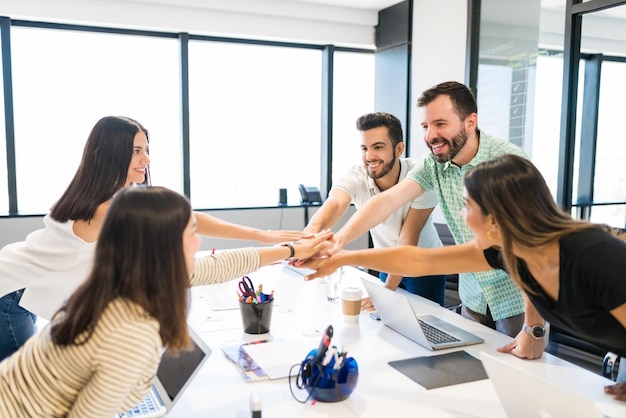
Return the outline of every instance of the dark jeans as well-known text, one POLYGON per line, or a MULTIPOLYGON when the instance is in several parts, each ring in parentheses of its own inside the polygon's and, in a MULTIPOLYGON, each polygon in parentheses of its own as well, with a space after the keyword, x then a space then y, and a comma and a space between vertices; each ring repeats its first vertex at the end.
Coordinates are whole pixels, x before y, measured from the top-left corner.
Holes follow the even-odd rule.
MULTIPOLYGON (((423 297, 433 301, 444 307, 445 297, 445 293, 446 275, 438 275, 436 276, 404 277, 401 281, 399 286, 409 292, 423 297)), ((380 271, 379 278, 385 283, 388 274, 380 271)))
POLYGON ((0 298, 0 361, 14 353, 20 347, 32 336, 36 333, 35 323, 37 319, 35 315, 18 305, 23 293, 24 289, 22 289, 6 295, 0 298))
POLYGON ((514 338, 521 330, 525 319, 525 315, 524 313, 514 316, 498 320, 494 320, 491 314, 489 307, 487 307, 487 311, 484 315, 471 310, 464 305, 461 307, 461 315, 476 322, 478 322, 489 327, 514 338))

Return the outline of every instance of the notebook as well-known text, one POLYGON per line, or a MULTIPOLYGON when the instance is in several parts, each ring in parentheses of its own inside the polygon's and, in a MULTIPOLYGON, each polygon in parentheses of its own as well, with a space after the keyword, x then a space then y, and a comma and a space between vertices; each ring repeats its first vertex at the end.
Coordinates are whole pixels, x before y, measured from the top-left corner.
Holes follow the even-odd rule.
POLYGON ((543 379, 533 375, 519 367, 493 355, 481 352, 480 357, 506 413, 508 418, 530 418, 534 417, 549 418, 569 418, 573 417, 600 418, 605 416, 592 401, 583 398, 543 379))
POLYGON ((407 296, 384 287, 381 281, 360 277, 383 323, 395 331, 430 350, 435 350, 481 343, 483 339, 443 320, 431 315, 417 315, 407 296))
POLYGON ((181 398, 182 394, 211 353, 211 350, 191 328, 188 328, 193 346, 191 351, 184 350, 175 355, 168 350, 163 353, 155 378, 150 390, 142 402, 131 410, 119 414, 119 418, 138 417, 146 418, 150 417, 161 417, 170 411, 176 402, 181 398))

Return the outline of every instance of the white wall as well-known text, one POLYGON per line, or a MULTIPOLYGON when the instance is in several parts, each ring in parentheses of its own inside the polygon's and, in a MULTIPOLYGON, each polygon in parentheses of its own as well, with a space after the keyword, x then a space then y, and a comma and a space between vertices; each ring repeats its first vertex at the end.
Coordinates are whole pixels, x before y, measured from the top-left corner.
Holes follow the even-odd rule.
MULTIPOLYGON (((280 208, 201 211, 223 220, 237 224, 261 229, 282 230, 302 230, 305 225, 305 209, 300 207, 280 208)), ((0 218, 0 248, 10 243, 23 241, 30 232, 43 228, 42 216, 33 216, 31 217, 9 218, 0 218)), ((205 237, 201 246, 200 250, 236 248, 246 246, 258 246, 263 244, 253 241, 234 240, 210 238, 205 237)), ((369 247, 367 233, 346 246, 347 249, 360 249, 369 247)), ((337 231, 355 211, 352 206, 332 230, 337 231)), ((309 219, 315 212, 317 208, 309 208, 309 219)))

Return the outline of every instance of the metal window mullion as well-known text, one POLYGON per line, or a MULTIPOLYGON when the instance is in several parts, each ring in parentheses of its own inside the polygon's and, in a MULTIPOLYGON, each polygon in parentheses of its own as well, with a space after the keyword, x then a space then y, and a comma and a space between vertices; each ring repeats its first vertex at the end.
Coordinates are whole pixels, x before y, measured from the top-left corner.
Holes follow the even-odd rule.
POLYGON ((0 17, 0 32, 1 44, 4 104, 5 131, 6 141, 7 178, 9 209, 9 215, 16 215, 18 211, 17 198, 16 171, 15 129, 14 118, 12 75, 11 47, 10 36, 11 19, 5 17, 0 17))
POLYGON ((582 211, 581 215, 582 219, 589 220, 591 213, 594 196, 594 182, 596 159, 597 135, 599 108, 599 94, 601 74, 602 54, 597 54, 585 61, 585 72, 581 121, 581 129, 578 184, 577 202, 588 202, 589 204, 582 207, 582 211))

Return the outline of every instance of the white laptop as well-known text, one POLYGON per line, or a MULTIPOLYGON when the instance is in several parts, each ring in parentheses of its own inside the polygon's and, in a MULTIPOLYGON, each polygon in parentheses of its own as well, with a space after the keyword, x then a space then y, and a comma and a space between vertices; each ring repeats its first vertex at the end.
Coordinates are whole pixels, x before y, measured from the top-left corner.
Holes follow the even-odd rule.
POLYGON ((191 328, 188 328, 193 346, 192 351, 182 350, 176 356, 166 349, 163 354, 152 387, 142 402, 133 409, 120 414, 118 418, 139 417, 145 418, 152 417, 161 417, 170 411, 176 402, 181 398, 182 394, 211 353, 211 350, 191 328))
POLYGON ((385 288, 381 281, 360 277, 376 309, 380 318, 384 324, 395 331, 428 349, 435 350, 476 344, 484 342, 483 339, 443 320, 431 315, 417 315, 408 298, 400 293, 385 288))
POLYGON ((484 367, 509 418, 569 418, 574 417, 597 418, 603 418, 604 415, 591 400, 587 400, 558 386, 531 374, 519 367, 493 355, 481 351, 480 356, 484 367))

